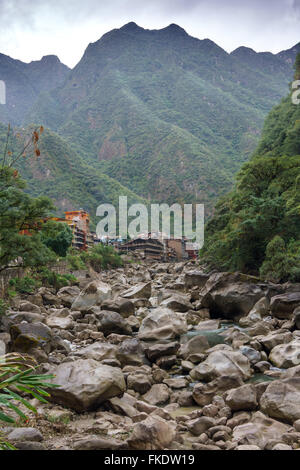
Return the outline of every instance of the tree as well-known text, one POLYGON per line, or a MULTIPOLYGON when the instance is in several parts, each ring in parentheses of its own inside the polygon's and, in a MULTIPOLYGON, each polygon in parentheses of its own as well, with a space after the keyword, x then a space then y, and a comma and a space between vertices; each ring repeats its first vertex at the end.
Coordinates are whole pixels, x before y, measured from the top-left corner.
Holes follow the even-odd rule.
POLYGON ((67 252, 70 247, 72 243, 73 235, 72 231, 69 226, 65 223, 49 220, 43 225, 41 233, 41 239, 44 244, 59 256, 64 257, 66 256, 67 252))
POLYGON ((42 220, 46 218, 50 215, 50 211, 54 209, 52 202, 46 197, 33 198, 24 192, 26 184, 20 177, 19 172, 12 167, 25 153, 33 149, 36 156, 40 155, 37 145, 42 128, 38 131, 34 130, 29 139, 22 147, 20 151, 15 156, 9 149, 11 130, 9 125, 3 157, 0 161, 0 271, 11 267, 20 266, 34 266, 38 264, 45 264, 55 258, 54 253, 42 242, 41 237, 40 230, 42 226, 42 220))

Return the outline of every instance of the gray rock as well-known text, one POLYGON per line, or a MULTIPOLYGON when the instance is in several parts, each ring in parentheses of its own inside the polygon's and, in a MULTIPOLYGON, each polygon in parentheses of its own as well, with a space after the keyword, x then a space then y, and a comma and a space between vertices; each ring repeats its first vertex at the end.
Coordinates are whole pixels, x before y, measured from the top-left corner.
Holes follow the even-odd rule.
POLYGON ((43 436, 40 431, 34 428, 29 428, 24 427, 26 428, 17 428, 10 432, 8 436, 8 441, 16 442, 18 441, 22 441, 39 442, 43 441, 43 436))
POLYGON ((104 365, 92 359, 80 359, 76 361, 63 363, 53 370, 55 376, 54 383, 60 386, 59 388, 51 389, 51 396, 52 400, 61 405, 66 406, 80 412, 96 409, 101 403, 108 399, 118 395, 125 391, 126 387, 125 380, 122 371, 118 368, 104 365))

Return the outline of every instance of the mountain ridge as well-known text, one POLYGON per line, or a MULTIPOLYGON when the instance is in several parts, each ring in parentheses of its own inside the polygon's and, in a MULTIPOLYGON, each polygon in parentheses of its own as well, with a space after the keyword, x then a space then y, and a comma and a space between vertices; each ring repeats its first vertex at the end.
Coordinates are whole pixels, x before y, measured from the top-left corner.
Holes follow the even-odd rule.
POLYGON ((28 125, 33 122, 44 125, 59 134, 68 144, 87 164, 110 177, 145 199, 166 202, 198 202, 205 203, 210 214, 218 196, 229 190, 235 173, 254 150, 266 115, 275 103, 285 95, 293 73, 292 58, 300 43, 288 50, 275 55, 270 53, 257 53, 246 47, 238 48, 230 54, 209 39, 201 39, 190 37, 182 27, 173 24, 158 30, 147 30, 131 22, 122 27, 108 32, 95 42, 88 45, 79 63, 65 74, 56 87, 50 88, 43 83, 40 96, 27 107, 19 124, 28 125))

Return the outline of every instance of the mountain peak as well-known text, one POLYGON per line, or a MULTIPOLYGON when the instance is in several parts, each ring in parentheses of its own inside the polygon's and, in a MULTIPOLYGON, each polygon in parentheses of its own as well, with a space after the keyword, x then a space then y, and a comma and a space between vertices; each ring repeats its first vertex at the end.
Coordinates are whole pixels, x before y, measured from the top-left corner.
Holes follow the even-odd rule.
POLYGON ((130 22, 124 25, 124 26, 119 29, 123 31, 133 32, 142 30, 144 29, 140 27, 134 22, 130 22))
POLYGON ((187 35, 186 31, 183 28, 176 24, 173 23, 171 24, 165 28, 162 29, 162 31, 167 31, 173 33, 178 34, 178 33, 182 35, 182 34, 187 35))
POLYGON ((46 55, 42 57, 41 62, 45 63, 49 63, 53 64, 56 63, 60 63, 60 59, 55 55, 46 55))

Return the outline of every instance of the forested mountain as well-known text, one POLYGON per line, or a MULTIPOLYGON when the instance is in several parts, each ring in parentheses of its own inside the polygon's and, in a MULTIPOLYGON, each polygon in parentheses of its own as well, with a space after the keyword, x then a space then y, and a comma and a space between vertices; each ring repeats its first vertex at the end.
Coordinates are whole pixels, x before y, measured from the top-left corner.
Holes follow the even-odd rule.
MULTIPOLYGON (((205 245, 202 255, 211 266, 228 270, 238 270, 257 273, 260 269, 261 276, 274 280, 287 280, 300 281, 300 104, 293 104, 291 92, 279 105, 273 108, 266 120, 260 142, 250 161, 244 165, 238 174, 235 189, 217 204, 215 215, 207 225, 205 245)), ((300 79, 300 53, 296 61, 295 79, 300 79)))
MULTIPOLYGON (((7 107, 0 106, 0 121, 12 121, 18 125, 43 124, 69 142, 69 147, 91 170, 95 169, 112 178, 142 197, 162 202, 205 202, 209 214, 218 196, 228 191, 232 186, 233 176, 257 145, 264 118, 273 105, 286 93, 293 74, 292 68, 296 53, 300 48, 300 43, 293 48, 276 55, 269 53, 257 53, 243 46, 230 54, 208 39, 200 40, 189 36, 182 28, 173 24, 161 30, 146 30, 132 23, 104 35, 100 40, 88 46, 81 60, 73 70, 58 71, 57 60, 49 84, 40 63, 27 64, 25 72, 19 62, 5 57, 4 63, 11 61, 11 76, 6 75, 8 91, 16 79, 19 85, 12 88, 15 96, 22 95, 24 103, 12 108, 9 92, 7 107)), ((4 69, 0 59, 0 79, 4 69)))
POLYGON ((11 58, 0 53, 0 79, 6 82, 6 105, 0 105, 0 122, 9 122, 13 125, 19 125, 23 123, 26 114, 36 101, 42 91, 48 91, 56 87, 61 84, 69 73, 70 69, 59 61, 56 56, 45 56, 39 61, 34 61, 28 64, 11 58))
MULTIPOLYGON (((33 157, 29 154, 19 160, 17 167, 27 184, 27 189, 33 196, 46 195, 52 199, 58 210, 57 215, 63 215, 64 210, 75 210, 82 207, 89 211, 92 217, 92 222, 95 222, 96 210, 99 204, 110 201, 118 208, 119 195, 128 196, 128 203, 146 202, 132 192, 113 179, 88 165, 60 136, 46 128, 39 143, 39 149, 42 154, 38 157, 33 157)), ((9 150, 16 155, 26 142, 29 131, 18 134, 14 133, 10 139, 9 150)), ((4 125, 0 125, 0 154, 3 155, 7 134, 7 129, 4 125)))

